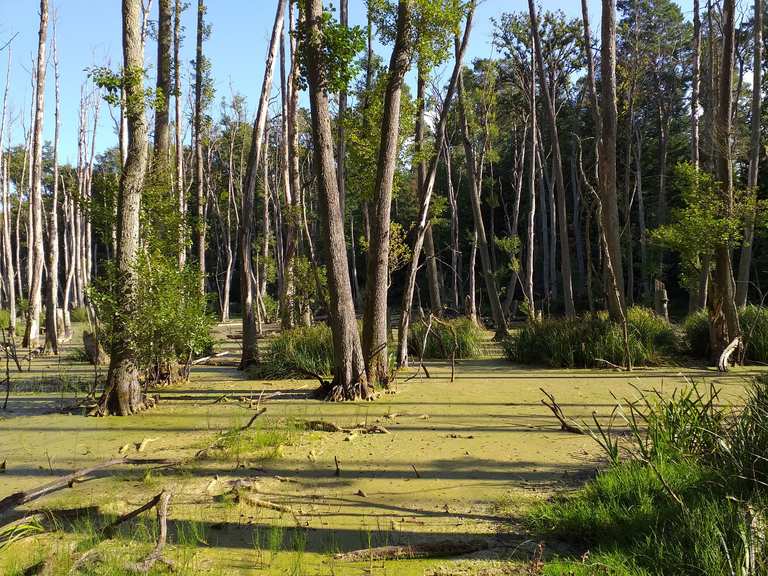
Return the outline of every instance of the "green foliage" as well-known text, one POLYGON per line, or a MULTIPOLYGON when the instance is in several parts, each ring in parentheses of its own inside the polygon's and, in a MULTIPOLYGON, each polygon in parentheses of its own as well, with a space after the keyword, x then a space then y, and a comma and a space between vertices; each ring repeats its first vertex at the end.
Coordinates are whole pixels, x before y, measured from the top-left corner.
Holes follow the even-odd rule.
POLYGON ((319 307, 321 303, 327 301, 327 275, 325 266, 313 267, 311 261, 306 256, 299 256, 294 259, 294 277, 295 299, 297 307, 301 313, 319 307))
MULTIPOLYGON (((199 294, 199 273, 189 268, 179 270, 175 255, 169 257, 156 253, 142 252, 136 265, 137 280, 135 310, 124 320, 139 369, 149 378, 158 381, 172 379, 175 365, 212 348, 212 339, 210 331, 214 319, 208 314, 206 298, 199 294)), ((114 336, 114 321, 118 313, 114 293, 115 272, 113 268, 91 289, 91 298, 101 323, 100 339, 106 350, 110 350, 114 336)))
POLYGON ((753 383, 743 409, 723 407, 716 389, 702 394, 695 385, 677 391, 670 397, 654 391, 627 405, 626 422, 631 432, 629 440, 622 442, 630 460, 612 465, 574 495, 564 496, 537 507, 530 516, 531 529, 577 541, 591 550, 589 562, 600 562, 617 569, 616 574, 693 574, 763 573, 768 565, 768 553, 761 533, 768 502, 768 466, 763 455, 768 448, 768 380, 764 376, 753 383), (754 558, 753 571, 733 571, 748 564, 750 557, 754 558))
MULTIPOLYGON (((476 323, 467 318, 458 318, 439 322, 433 321, 424 352, 424 358, 431 358, 450 359, 454 351, 456 359, 464 359, 477 358, 481 356, 481 343, 483 339, 483 332, 476 323)), ((411 323, 408 341, 409 354, 420 358, 422 352, 422 348, 427 327, 424 323, 411 323)))
MULTIPOLYGON (((407 240, 407 234, 402 225, 396 222, 390 222, 390 235, 388 267, 389 274, 402 268, 410 263, 412 252, 407 240)), ((366 238, 362 236, 359 241, 361 250, 365 253, 368 253, 369 246, 366 238)))
POLYGON ((71 310, 70 315, 70 321, 77 323, 86 323, 89 321, 87 309, 84 307, 78 307, 71 310))
MULTIPOLYGON (((319 26, 322 37, 320 41, 321 63, 325 73, 326 84, 323 88, 330 92, 338 92, 345 89, 350 82, 359 72, 359 68, 355 60, 356 55, 365 48, 365 35, 363 29, 359 26, 344 26, 337 21, 329 11, 323 11, 319 26)), ((299 58, 300 74, 303 84, 302 88, 306 88, 306 81, 308 74, 306 57, 307 51, 301 48, 298 50, 299 58)), ((297 30, 298 41, 301 46, 308 41, 308 31, 307 22, 297 30)))
MULTIPOLYGON (((623 365, 625 353, 622 327, 611 321, 605 313, 586 314, 579 318, 561 318, 529 323, 508 338, 503 344, 507 358, 514 362, 555 367, 581 368, 606 367, 606 362, 617 365, 623 365)), ((635 307, 630 309, 628 314, 629 334, 629 346, 633 365, 654 365, 659 363, 663 354, 670 351, 675 344, 676 338, 672 326, 654 315, 650 310, 635 307)))
POLYGON ((504 255, 506 259, 503 265, 509 272, 520 272, 520 264, 519 257, 521 244, 519 236, 508 236, 500 237, 496 236, 494 239, 496 246, 504 255))
POLYGON ((143 111, 145 107, 160 109, 164 108, 165 98, 162 92, 144 87, 144 81, 147 75, 145 70, 141 68, 134 68, 124 69, 120 72, 115 72, 107 66, 89 68, 89 76, 97 86, 104 90, 104 98, 111 106, 120 107, 123 91, 131 87, 134 91, 132 97, 128 99, 126 107, 129 115, 135 115, 143 111))
POLYGON ((722 197, 719 185, 711 175, 686 162, 676 165, 671 180, 672 189, 680 196, 682 207, 672 210, 671 224, 665 225, 651 231, 651 239, 658 244, 679 253, 681 259, 683 282, 688 283, 691 278, 697 277, 703 256, 710 256, 718 246, 734 246, 741 240, 745 205, 743 195, 737 198, 736 209, 731 212, 722 197))
POLYGON ((270 341, 268 349, 262 362, 253 369, 258 377, 265 378, 280 378, 303 377, 310 375, 331 375, 334 370, 332 333, 329 326, 325 324, 318 324, 310 327, 300 327, 280 332, 270 341))
MULTIPOLYGON (((440 65, 452 52, 454 35, 459 33, 461 20, 466 12, 465 3, 460 0, 414 0, 410 2, 411 18, 406 34, 406 40, 418 56, 424 70, 430 70, 440 65)), ((391 0, 368 0, 368 7, 383 43, 393 43, 397 34, 397 13, 398 3, 391 0)))
MULTIPOLYGON (((749 362, 768 363, 768 308, 761 306, 749 305, 739 310, 739 318, 745 344, 744 359, 749 362)), ((695 357, 708 358, 712 355, 709 336, 709 322, 707 310, 700 310, 688 316, 683 325, 688 352, 695 357)))

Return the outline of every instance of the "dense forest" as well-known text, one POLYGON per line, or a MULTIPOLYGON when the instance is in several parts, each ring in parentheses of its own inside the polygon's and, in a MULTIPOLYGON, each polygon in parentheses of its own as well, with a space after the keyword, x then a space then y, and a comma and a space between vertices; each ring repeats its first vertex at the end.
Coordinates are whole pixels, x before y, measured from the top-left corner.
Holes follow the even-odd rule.
MULTIPOLYGON (((350 24, 348 0, 260 0, 273 27, 268 45, 247 49, 265 60, 260 94, 216 91, 208 43, 219 31, 202 0, 121 0, 122 62, 90 65, 82 72, 78 134, 61 133, 60 60, 56 8, 42 0, 17 9, 39 9, 38 49, 29 78, 11 77, 15 37, 0 38, 7 67, 0 125, 0 317, 8 396, 33 363, 63 358, 74 345, 95 368, 95 382, 80 409, 90 416, 147 414, 159 409, 166 390, 195 381, 193 368, 230 354, 244 382, 290 378, 318 383, 308 400, 383 402, 398 385, 436 370, 424 358, 438 359, 452 385, 465 360, 493 353, 512 363, 501 364, 500 379, 524 365, 550 369, 634 371, 669 366, 743 374, 768 362, 766 194, 765 67, 763 0, 695 0, 689 12, 671 0, 602 0, 600 10, 582 0, 580 18, 547 9, 547 2, 505 3, 493 19, 489 57, 470 59, 478 0, 366 0, 364 23, 350 24), (28 110, 9 106, 9 86, 31 82, 33 94, 28 110), (109 148, 97 154, 96 137, 105 123, 115 130, 109 148), (60 143, 76 139, 76 163, 61 162, 60 143), (237 348, 222 353, 222 326, 240 327, 226 336, 237 348), (194 46, 194 61, 182 60, 184 44, 194 46), (47 123, 56 126, 53 141, 42 138, 47 123), (192 11, 196 28, 181 25, 192 11), (44 98, 52 82, 55 100, 44 98)), ((683 507, 683 519, 669 520, 668 502, 655 508, 664 520, 693 531, 696 484, 670 463, 696 459, 701 483, 736 457, 735 439, 724 456, 710 439, 697 436, 687 446, 673 426, 694 417, 686 433, 705 428, 727 445, 731 419, 750 421, 750 439, 765 443, 766 383, 760 375, 733 409, 744 419, 719 407, 717 392, 665 396, 619 411, 639 445, 629 450, 661 497, 683 507)), ((716 494, 714 560, 683 569, 681 556, 693 537, 686 531, 666 558, 641 551, 631 574, 700 573, 760 574, 766 560, 763 508, 764 444, 748 444, 744 431, 741 447, 752 465, 733 469, 716 494), (750 534, 738 538, 744 522, 737 501, 753 513, 750 534)), ((611 435, 616 416, 579 425, 542 389, 561 429, 598 440, 617 476, 626 473, 611 435)), ((593 506, 584 500, 537 510, 532 530, 550 530, 557 514, 574 524, 554 529, 579 532, 574 506, 593 506)), ((524 568, 547 574, 540 545, 524 568)))

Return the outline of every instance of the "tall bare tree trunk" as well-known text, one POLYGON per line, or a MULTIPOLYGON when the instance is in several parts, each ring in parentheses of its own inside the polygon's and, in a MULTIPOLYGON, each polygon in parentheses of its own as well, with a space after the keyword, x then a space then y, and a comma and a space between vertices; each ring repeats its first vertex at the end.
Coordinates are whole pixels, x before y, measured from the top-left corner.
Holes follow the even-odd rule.
POLYGON ((170 142, 169 103, 172 92, 171 85, 172 12, 171 7, 171 0, 159 0, 158 11, 156 88, 161 97, 155 109, 154 158, 155 165, 163 170, 167 168, 169 162, 170 142))
POLYGON ((530 125, 531 143, 529 185, 529 210, 527 226, 524 291, 527 302, 527 310, 529 319, 536 319, 536 312, 534 292, 535 246, 535 227, 536 207, 537 151, 538 146, 537 139, 538 132, 537 125, 536 92, 536 59, 532 54, 529 102, 530 108, 530 125))
MULTIPOLYGON (((3 145, 6 123, 8 96, 11 78, 12 48, 9 44, 6 74, 6 83, 4 91, 2 112, 0 118, 0 177, 0 192, 2 196, 2 227, 3 271, 3 278, 8 299, 9 323, 8 327, 10 336, 14 336, 16 328, 16 300, 15 269, 11 239, 12 213, 12 207, 9 194, 9 172, 7 159, 3 163, 3 145)), ((10 148, 10 134, 9 136, 9 150, 10 148)))
POLYGON ((528 0, 530 17, 541 90, 544 95, 545 105, 549 122, 552 142, 552 161, 556 199, 557 220, 560 239, 560 271, 562 283, 565 314, 569 317, 575 316, 575 307, 573 294, 570 247, 568 227, 565 187, 556 111, 553 92, 551 92, 544 63, 534 0, 528 0))
MULTIPOLYGON (((286 61, 285 38, 287 27, 284 22, 280 43, 280 69, 282 114, 281 121, 281 155, 280 159, 282 187, 284 198, 284 217, 283 228, 285 233, 283 251, 283 278, 281 286, 280 299, 281 325, 285 329, 292 328, 296 322, 296 313, 294 267, 294 260, 296 256, 297 245, 296 231, 297 215, 294 210, 294 195, 299 192, 292 189, 290 173, 290 115, 291 87, 286 77, 286 61)), ((339 182, 344 181, 343 168, 343 163, 339 162, 339 182)), ((340 143, 343 138, 343 129, 341 126, 339 135, 340 143)))
POLYGON ((319 207, 327 254, 329 301, 329 312, 333 337, 334 361, 334 379, 330 386, 324 386, 321 391, 328 400, 367 398, 371 395, 366 381, 365 364, 357 324, 351 288, 344 235, 344 226, 336 177, 334 146, 328 102, 328 88, 326 74, 323 64, 323 46, 324 38, 322 28, 323 9, 321 0, 304 0, 306 51, 309 90, 314 144, 313 151, 320 203, 319 207))
MULTIPOLYGON (((762 97, 763 17, 763 0, 754 0, 754 41, 752 95, 751 120, 751 131, 750 154, 747 185, 752 194, 757 194, 760 155, 762 147, 761 138, 762 97)), ((750 212, 747 216, 745 225, 744 236, 740 257, 736 290, 736 304, 741 307, 746 306, 750 280, 750 272, 755 234, 755 212, 750 212)))
POLYGON ((31 270, 28 317, 22 346, 32 346, 36 345, 40 330, 40 317, 42 306, 42 287, 44 260, 42 186, 42 168, 43 127, 46 66, 46 43, 48 20, 48 0, 40 0, 40 23, 38 39, 34 124, 32 137, 30 210, 31 214, 31 236, 27 239, 32 243, 31 255, 31 270))
POLYGON ((148 139, 144 108, 142 75, 136 72, 143 69, 143 54, 140 27, 141 0, 123 0, 122 8, 123 28, 123 69, 128 71, 124 80, 126 96, 126 114, 128 122, 128 153, 126 163, 121 175, 118 203, 118 242, 116 260, 118 278, 115 284, 115 296, 118 312, 114 319, 114 336, 106 388, 101 402, 102 410, 118 415, 129 415, 143 409, 143 400, 136 367, 133 343, 124 323, 135 311, 137 278, 136 269, 140 239, 140 212, 142 191, 146 172, 148 139))
POLYGON ((434 150, 430 164, 424 180, 424 191, 421 197, 418 217, 416 223, 416 237, 413 248, 407 283, 403 297, 398 334, 397 367, 404 367, 408 365, 408 350, 407 343, 410 320, 416 284, 416 276, 427 227, 432 194, 434 187, 441 149, 444 145, 446 136, 446 126, 452 98, 456 90, 464 56, 470 36, 476 1, 472 0, 468 6, 464 35, 459 43, 458 35, 455 39, 455 57, 454 68, 447 89, 442 108, 435 130, 435 143, 434 150))
POLYGON ((186 196, 184 178, 184 165, 182 127, 181 82, 181 62, 180 58, 181 36, 181 13, 183 9, 181 0, 175 0, 173 28, 174 73, 175 131, 175 183, 179 215, 179 252, 178 257, 179 267, 183 269, 186 264, 186 250, 187 230, 186 221, 187 217, 186 196))
POLYGON ((197 7, 197 32, 196 41, 194 121, 194 135, 195 169, 194 173, 195 203, 195 212, 193 230, 194 243, 200 279, 199 289, 201 294, 205 294, 206 286, 206 224, 205 211, 206 197, 204 185, 203 131, 204 79, 207 73, 205 57, 203 53, 203 43, 206 33, 205 20, 206 8, 204 0, 198 0, 197 7))
MULTIPOLYGON (((412 48, 412 15, 409 0, 400 0, 398 6, 397 33, 391 56, 384 99, 380 146, 378 156, 377 171, 372 202, 373 216, 371 222, 371 234, 368 252, 362 343, 369 382, 388 385, 388 344, 387 321, 389 277, 390 219, 394 174, 397 163, 400 126, 400 112, 401 96, 404 78, 410 66, 412 48)), ((420 189, 423 185, 423 181, 416 184, 420 189)))
POLYGON ((607 286, 609 312, 612 319, 620 323, 625 317, 623 309, 624 305, 624 287, 617 194, 616 140, 617 136, 616 67, 616 17, 615 0, 603 0, 602 18, 601 69, 602 101, 602 112, 601 116, 602 134, 600 143, 599 166, 600 195, 602 204, 601 219, 608 253, 604 256, 608 257, 615 276, 616 291, 607 286))
MULTIPOLYGON (((721 60, 719 90, 715 129, 717 177, 720 183, 722 200, 727 214, 732 215, 734 208, 731 139, 732 105, 733 92, 732 85, 735 45, 735 0, 723 0, 723 42, 721 60)), ((710 313, 710 337, 713 354, 717 357, 732 340, 740 336, 740 329, 731 259, 731 247, 725 242, 715 248, 715 264, 712 297, 709 307, 710 313)))
POLYGON ((278 3, 267 57, 257 115, 253 124, 251 144, 246 172, 246 181, 242 196, 241 225, 239 231, 240 261, 240 282, 243 331, 243 349, 239 368, 244 369, 258 361, 258 335, 256 302, 255 301, 257 289, 253 282, 252 237, 254 225, 254 202, 260 166, 268 111, 269 97, 271 93, 275 62, 283 24, 286 0, 280 0, 278 3))
POLYGON ((47 264, 48 280, 46 290, 46 331, 45 348, 51 350, 54 354, 58 354, 58 299, 59 277, 59 249, 58 216, 59 170, 58 157, 61 123, 60 114, 60 82, 56 30, 56 20, 54 16, 52 45, 55 81, 55 126, 53 156, 53 189, 48 229, 48 259, 47 264))

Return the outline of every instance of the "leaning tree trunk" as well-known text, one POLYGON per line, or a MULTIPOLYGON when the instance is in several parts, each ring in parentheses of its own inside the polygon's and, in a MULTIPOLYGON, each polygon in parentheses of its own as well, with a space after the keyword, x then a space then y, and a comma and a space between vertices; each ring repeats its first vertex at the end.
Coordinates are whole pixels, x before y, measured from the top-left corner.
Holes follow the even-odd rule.
POLYGON ((60 116, 60 88, 59 65, 56 34, 56 22, 54 19, 53 38, 53 56, 55 83, 55 126, 53 156, 53 186, 48 231, 48 258, 47 263, 48 279, 46 289, 46 331, 45 348, 51 350, 54 354, 58 354, 58 298, 59 276, 59 253, 58 210, 59 174, 58 155, 61 123, 60 116))
POLYGON ((398 7, 397 33, 391 57, 384 100, 380 143, 372 207, 371 233, 368 253, 362 341, 367 373, 370 383, 388 384, 388 343, 387 322, 389 274, 390 228, 390 214, 394 176, 397 163, 400 126, 400 105, 404 78, 410 66, 412 46, 412 17, 409 0, 400 0, 398 7))
POLYGON ((446 135, 446 126, 452 99, 457 86, 463 59, 468 44, 476 1, 472 0, 469 4, 463 38, 460 43, 457 35, 455 39, 455 63, 443 103, 443 107, 435 131, 436 136, 433 155, 424 182, 424 191, 422 195, 416 227, 416 237, 413 248, 408 278, 403 297, 398 334, 397 367, 404 367, 408 365, 408 349, 407 344, 409 327, 416 282, 416 275, 419 268, 419 262, 427 228, 431 198, 435 183, 437 167, 440 156, 440 150, 444 146, 446 135))
POLYGON ((615 0, 603 0, 601 58, 602 111, 601 118, 602 131, 599 154, 599 173, 602 225, 606 245, 616 281, 616 289, 607 288, 609 313, 614 322, 622 322, 624 316, 624 299, 623 270, 620 237, 620 231, 617 195, 617 177, 616 154, 617 127, 616 72, 616 17, 615 0))
POLYGON ((327 255, 329 302, 329 313, 333 338, 334 364, 334 377, 330 385, 324 385, 320 392, 329 400, 368 398, 371 393, 366 382, 365 364, 356 320, 348 267, 344 234, 344 226, 336 177, 333 137, 328 102, 327 71, 323 67, 324 37, 322 29, 323 9, 321 0, 304 0, 305 14, 305 50, 312 122, 314 162, 316 173, 320 213, 327 255))
POLYGON ((125 165, 121 175, 118 199, 118 239, 116 259, 117 278, 114 295, 117 311, 113 321, 114 333, 106 388, 101 403, 102 411, 118 415, 129 415, 143 409, 143 400, 136 367, 134 346, 126 324, 136 309, 137 274, 136 269, 140 240, 140 212, 142 191, 146 172, 148 139, 144 108, 142 75, 134 72, 143 69, 143 54, 140 27, 141 0, 123 0, 122 14, 123 20, 123 50, 124 70, 129 71, 125 76, 128 151, 125 165))
MULTIPOLYGON (((733 179, 731 151, 732 93, 732 76, 734 63, 735 41, 735 0, 723 0, 723 43, 721 57, 720 79, 717 112, 715 120, 716 154, 717 177, 721 187, 721 198, 725 212, 730 218, 734 211, 733 179)), ((731 246, 725 241, 715 247, 715 267, 713 276, 712 297, 709 305, 710 317, 710 337, 713 354, 718 357, 731 341, 740 336, 740 329, 731 261, 731 246)))
POLYGON ((544 94, 545 108, 550 126, 552 145, 554 181, 558 230, 560 237, 560 270, 563 288, 563 296, 566 316, 570 317, 575 316, 575 308, 572 283, 572 278, 570 246, 568 227, 565 186, 554 96, 550 91, 549 81, 545 70, 534 0, 528 0, 535 54, 542 93, 544 94))
MULTIPOLYGON (((752 92, 751 129, 750 155, 747 185, 752 194, 757 195, 759 163, 762 146, 761 140, 762 96, 763 12, 763 0, 754 0, 754 54, 752 92)), ((750 211, 747 216, 745 225, 744 236, 740 257, 736 290, 736 302, 738 306, 746 306, 750 280, 750 272, 755 234, 755 211, 750 211)))
POLYGON ((496 280, 491 265, 488 240, 484 225, 480 198, 482 182, 481 162, 476 159, 474 149, 472 144, 466 109, 463 78, 459 74, 458 85, 458 99, 460 122, 461 123, 470 190, 470 198, 481 263, 484 284, 489 300, 497 338, 504 338, 507 334, 507 327, 498 292, 496 280))
POLYGON ((267 118, 269 97, 271 90, 276 55, 284 18, 286 0, 280 0, 278 4, 264 74, 262 88, 257 115, 253 126, 251 144, 246 172, 246 181, 242 196, 241 225, 239 231, 240 261, 240 281, 243 335, 240 368, 245 369, 258 361, 258 337, 257 314, 255 298, 257 289, 253 282, 252 237, 254 225, 254 201, 255 197, 267 118))
POLYGON ((40 0, 40 25, 39 29, 36 77, 34 125, 32 138, 30 211, 31 215, 31 237, 27 238, 31 245, 31 266, 29 302, 27 322, 22 346, 32 346, 36 344, 40 330, 40 317, 42 305, 42 287, 44 260, 43 231, 42 171, 43 125, 46 67, 46 43, 48 19, 48 0, 40 0))

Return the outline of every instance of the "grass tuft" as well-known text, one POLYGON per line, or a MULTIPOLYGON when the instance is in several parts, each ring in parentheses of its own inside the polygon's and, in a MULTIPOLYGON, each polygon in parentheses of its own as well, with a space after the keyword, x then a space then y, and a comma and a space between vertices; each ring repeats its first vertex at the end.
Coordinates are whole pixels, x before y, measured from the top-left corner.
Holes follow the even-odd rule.
MULTIPOLYGON (((424 354, 425 358, 440 359, 450 359, 455 348, 455 359, 468 359, 480 357, 482 349, 483 331, 476 323, 467 318, 456 318, 432 323, 424 354)), ((408 341, 409 354, 417 357, 421 356, 424 337, 427 330, 427 325, 421 322, 411 324, 408 341)))

